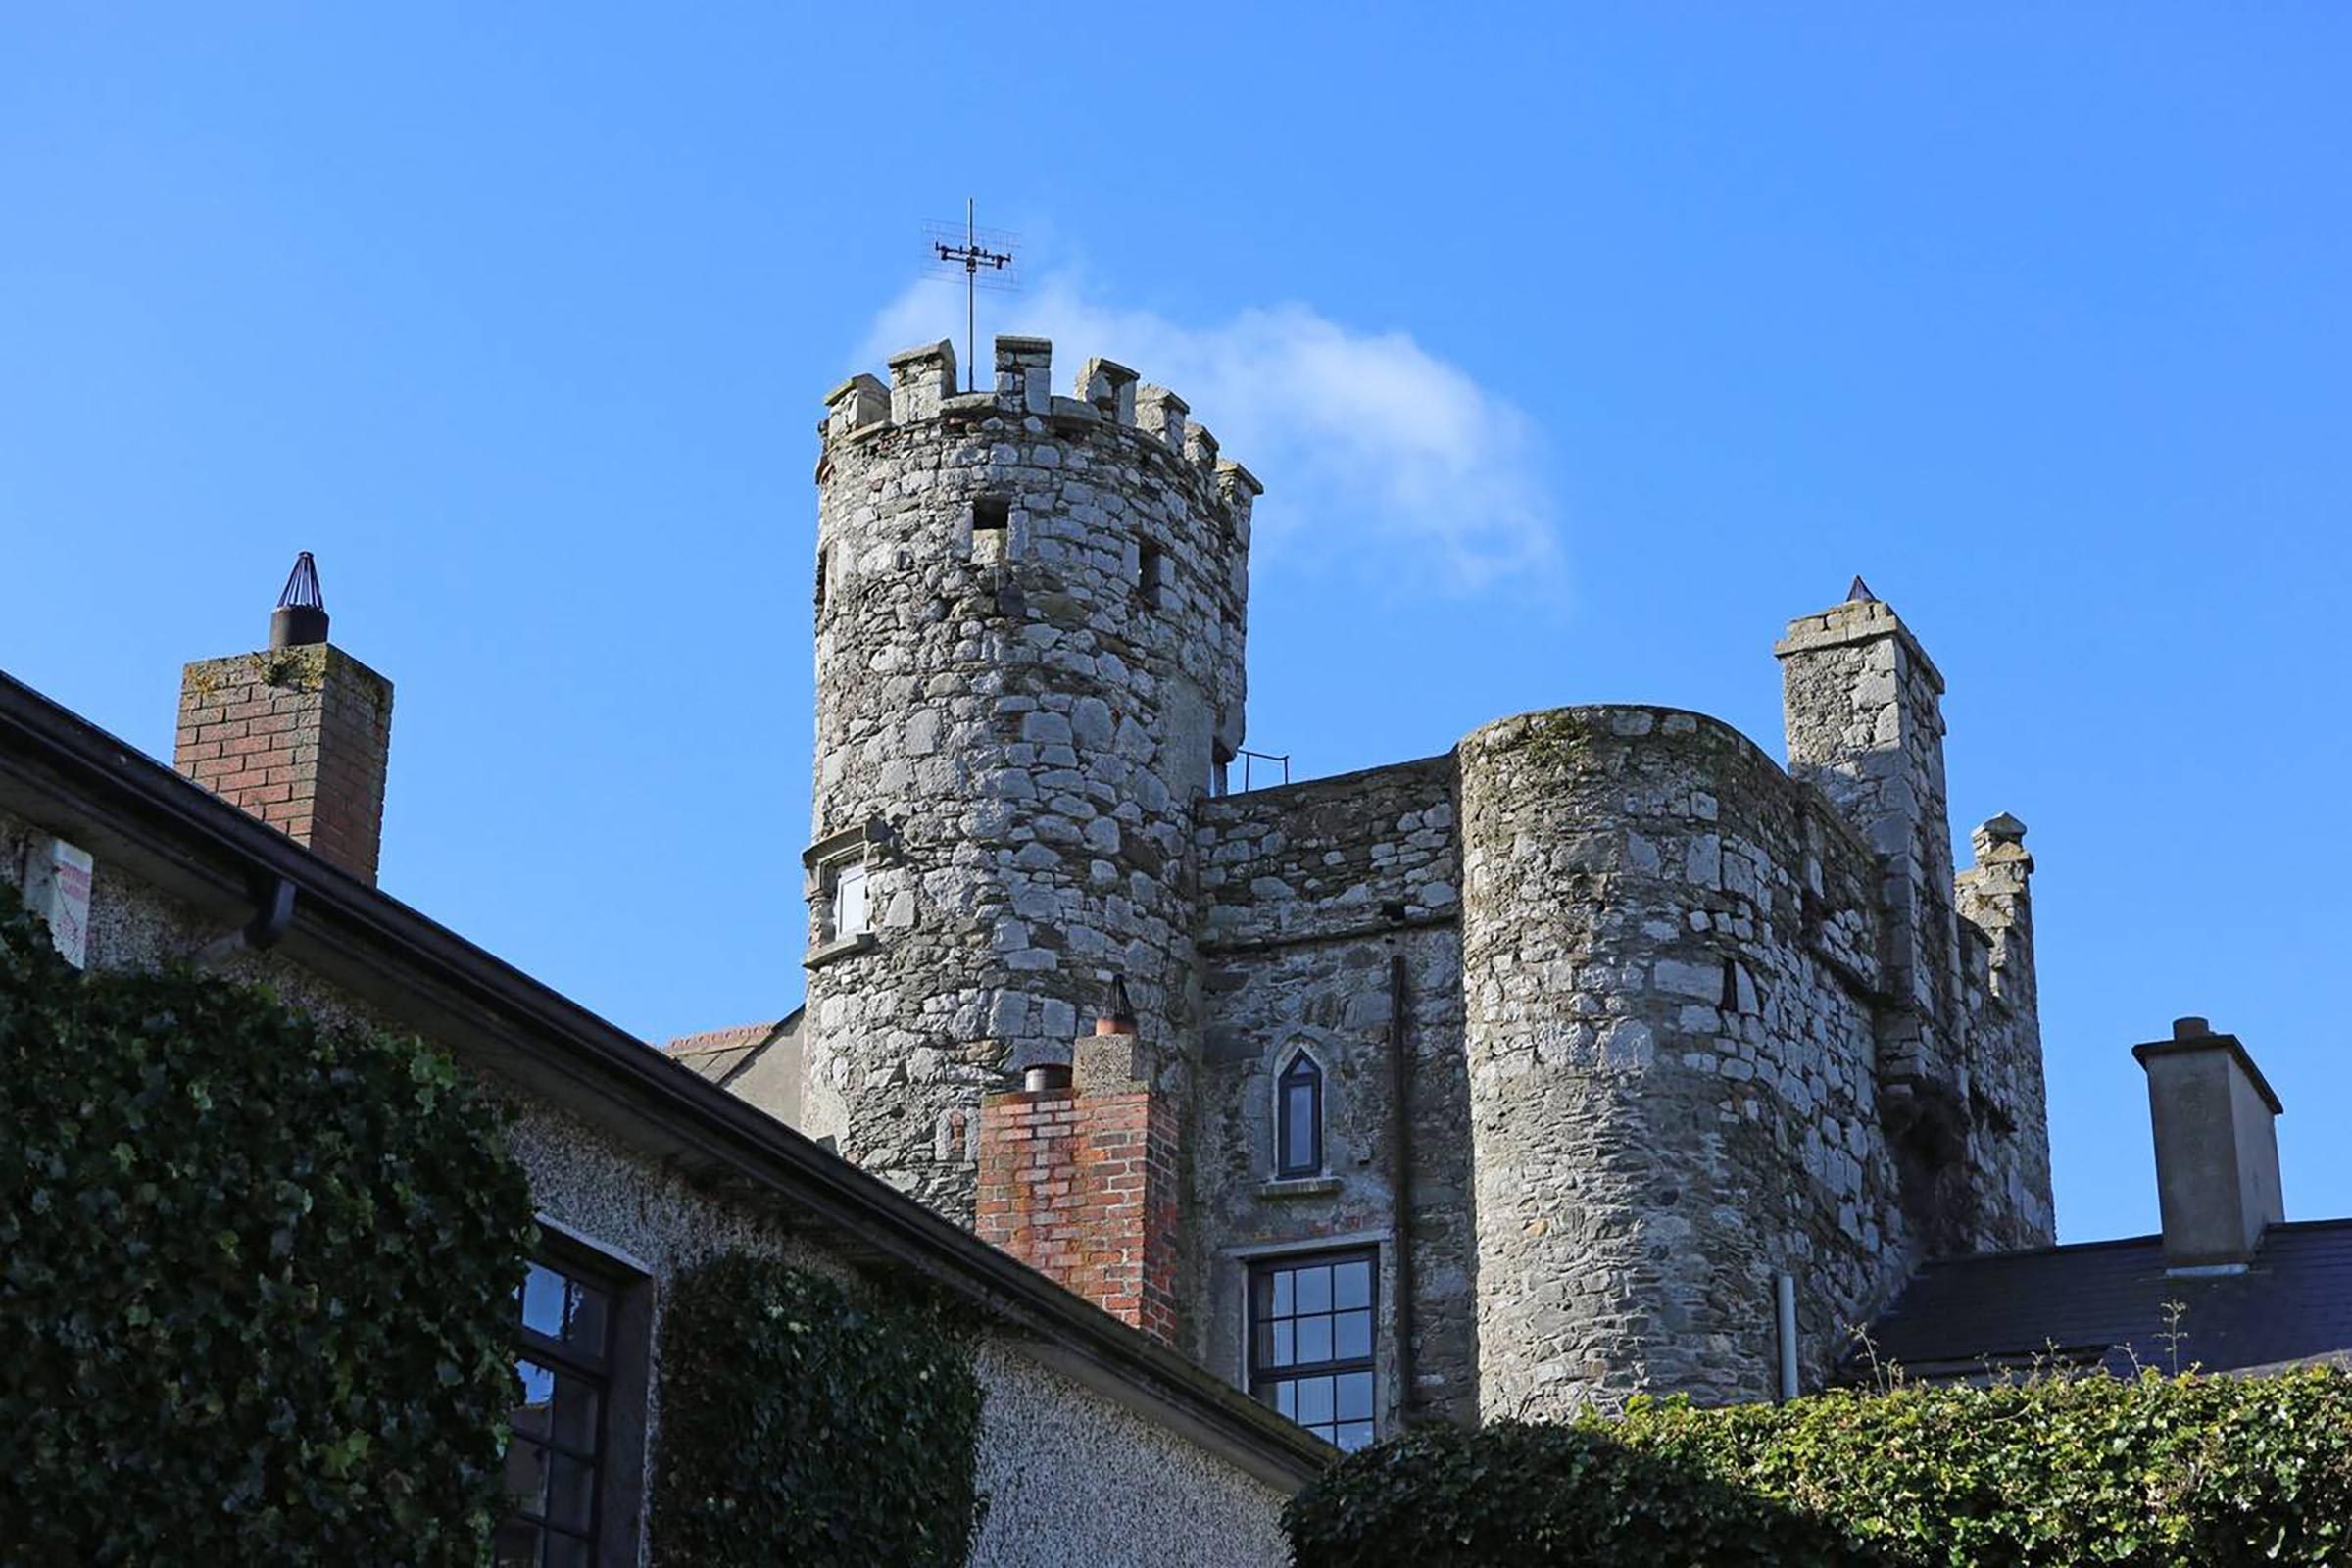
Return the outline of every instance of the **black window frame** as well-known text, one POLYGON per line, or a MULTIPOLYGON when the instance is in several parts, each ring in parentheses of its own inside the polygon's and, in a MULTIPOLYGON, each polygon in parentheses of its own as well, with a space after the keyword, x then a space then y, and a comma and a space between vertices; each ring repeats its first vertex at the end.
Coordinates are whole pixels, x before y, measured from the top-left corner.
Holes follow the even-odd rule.
POLYGON ((1245 1353, 1248 1391, 1253 1398, 1343 1447, 1366 1446, 1380 1437, 1379 1360, 1381 1294, 1379 1248, 1371 1246, 1305 1252, 1272 1254, 1250 1259, 1248 1267, 1245 1353), (1306 1309, 1298 1277, 1305 1271, 1359 1263, 1364 1267, 1365 1293, 1362 1304, 1339 1305, 1338 1274, 1327 1275, 1328 1292, 1319 1309, 1306 1309), (1332 1379, 1333 1399, 1329 1420, 1303 1420, 1296 1386, 1324 1378, 1332 1379), (1296 1354, 1300 1324, 1317 1320, 1323 1321, 1334 1353, 1319 1360, 1302 1360, 1296 1354), (1338 1356, 1339 1318, 1359 1312, 1365 1317, 1365 1348, 1361 1355, 1338 1356), (1368 1399, 1361 1414, 1341 1419, 1340 1379, 1361 1376, 1368 1399), (1279 1360, 1280 1326, 1291 1324, 1292 1359, 1279 1360), (1294 1384, 1293 1408, 1285 1409, 1280 1385, 1294 1384), (1292 1276, 1291 1293, 1286 1302, 1278 1279, 1285 1274, 1292 1276))
POLYGON ((1308 1051, 1298 1047, 1278 1074, 1275 1085, 1275 1169, 1278 1179, 1311 1178, 1324 1172, 1326 1160, 1324 1071, 1308 1051), (1295 1148, 1291 1109, 1293 1094, 1302 1090, 1308 1097, 1309 1149, 1302 1152, 1295 1148))
MULTIPOLYGON (((645 1273, 588 1244, 553 1228, 541 1220, 541 1243, 529 1262, 604 1294, 607 1318, 601 1354, 593 1354, 531 1328, 523 1319, 529 1276, 515 1290, 514 1356, 592 1385, 598 1394, 596 1441, 588 1453, 550 1438, 510 1437, 591 1465, 593 1491, 586 1535, 510 1505, 501 1520, 501 1532, 518 1521, 585 1544, 585 1560, 601 1568, 637 1563, 642 1523, 651 1284, 645 1273)), ((536 1561, 549 1561, 543 1543, 536 1561)))

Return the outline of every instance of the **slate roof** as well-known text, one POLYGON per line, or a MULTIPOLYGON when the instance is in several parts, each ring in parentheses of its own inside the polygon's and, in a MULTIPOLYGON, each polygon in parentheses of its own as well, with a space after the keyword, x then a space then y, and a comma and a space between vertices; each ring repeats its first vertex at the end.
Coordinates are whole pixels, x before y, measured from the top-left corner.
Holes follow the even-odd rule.
MULTIPOLYGON (((2352 1219, 2275 1224, 2244 1273, 2206 1276, 2166 1274, 2161 1238, 2154 1236, 1935 1262, 1921 1268, 1870 1332, 1875 1354, 1919 1380, 1983 1380, 2004 1368, 2028 1368, 2038 1358, 2129 1375, 2136 1362, 2173 1371, 2176 1358, 2165 1338, 2167 1302, 2180 1302, 2178 1365, 2213 1371, 2248 1371, 2329 1358, 2352 1365, 2352 1219)), ((1858 1380, 1870 1376, 1866 1352, 1849 1355, 1846 1374, 1858 1380)))

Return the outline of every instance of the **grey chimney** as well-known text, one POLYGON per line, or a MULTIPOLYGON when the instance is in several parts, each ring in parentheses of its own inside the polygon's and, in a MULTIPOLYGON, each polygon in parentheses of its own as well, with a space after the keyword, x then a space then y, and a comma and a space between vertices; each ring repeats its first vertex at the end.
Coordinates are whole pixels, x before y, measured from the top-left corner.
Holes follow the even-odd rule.
POLYGON ((2283 1107, 2236 1036, 2212 1033, 2204 1017, 2178 1018, 2171 1039, 2134 1046, 2133 1055, 2147 1073, 2166 1259, 2170 1270, 2222 1271, 2244 1267, 2258 1250, 2266 1227, 2284 1218, 2275 1121, 2283 1107))

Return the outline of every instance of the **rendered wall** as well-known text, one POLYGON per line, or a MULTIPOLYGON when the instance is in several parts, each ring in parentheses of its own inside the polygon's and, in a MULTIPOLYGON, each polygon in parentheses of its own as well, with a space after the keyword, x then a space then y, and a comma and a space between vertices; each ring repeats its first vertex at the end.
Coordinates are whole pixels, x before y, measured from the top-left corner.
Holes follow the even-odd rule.
MULTIPOLYGON (((978 1371, 985 1391, 979 1467, 990 1509, 974 1568, 1027 1568, 1082 1562, 1111 1568, 1279 1567, 1290 1560, 1279 1523, 1284 1494, 1195 1444, 1048 1366, 1039 1348, 1009 1334, 989 1330, 981 1343, 978 1371)), ((656 1361, 650 1381, 647 1483, 658 1456, 661 1425, 660 1322, 671 1277, 720 1250, 740 1249, 788 1258, 796 1264, 849 1277, 850 1261, 804 1235, 787 1235, 783 1217, 710 1192, 581 1120, 517 1094, 512 1139, 541 1213, 652 1273, 656 1361)), ((139 968, 189 956, 221 933, 172 901, 129 879, 101 859, 94 884, 89 968, 139 968)), ((271 986, 292 1005, 331 1022, 396 1029, 415 1027, 365 1005, 272 955, 246 952, 227 961, 224 972, 271 986)), ((33 828, 0 813, 0 881, 16 886, 33 828)))
POLYGON ((994 391, 958 395, 947 345, 897 358, 888 395, 869 376, 848 384, 831 401, 820 468, 815 838, 881 823, 881 842, 869 858, 875 940, 810 970, 804 1128, 946 1214, 970 1223, 979 1098, 1001 1068, 1066 1057, 1069 1040, 1102 1008, 1110 975, 1125 976, 1148 1044, 1179 1064, 1192 1055, 1192 806, 1242 735, 1244 615, 1251 479, 1185 419, 1182 402, 1098 361, 1079 370, 1080 400, 1051 395, 1049 344, 1000 338, 994 391), (1006 527, 974 531, 982 500, 1004 505, 1006 527))
POLYGON ((1685 1392, 1711 1401, 1769 1397, 1775 1385, 1774 1275, 1797 1276, 1803 1365, 1817 1379, 1842 1350, 1844 1325, 1864 1320, 1907 1267, 1896 1172, 1880 1131, 1871 996, 1878 984, 1875 864, 1866 845, 1741 736, 1710 719, 1668 710, 1591 707, 1508 718, 1462 743, 1463 949, 1476 1211, 1479 1358, 1484 1415, 1550 1415, 1639 1389, 1685 1392))

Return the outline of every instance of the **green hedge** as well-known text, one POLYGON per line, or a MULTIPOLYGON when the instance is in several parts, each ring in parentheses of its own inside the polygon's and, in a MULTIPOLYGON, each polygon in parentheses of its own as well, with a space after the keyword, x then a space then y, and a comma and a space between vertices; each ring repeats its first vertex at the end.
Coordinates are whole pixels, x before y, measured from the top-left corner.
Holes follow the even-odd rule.
POLYGON ((985 1511, 975 1486, 981 1395, 968 1337, 929 1309, 869 1298, 829 1278, 769 1260, 727 1254, 679 1278, 663 1319, 661 1391, 662 1436, 652 1520, 654 1562, 678 1568, 765 1568, 772 1563, 823 1563, 841 1568, 962 1568, 985 1511))
POLYGON ((0 1560, 12 1564, 477 1563, 499 1501, 498 1442, 514 1394, 510 1317, 532 1229, 527 1186, 506 1152, 494 1108, 418 1042, 318 1030, 260 991, 190 972, 84 978, 62 961, 11 891, 0 885, 0 1560))
POLYGON ((1299 1568, 1446 1568, 1484 1565, 1660 1568, 1670 1564, 2002 1568, 2006 1565, 2352 1565, 2352 1376, 2325 1369, 2258 1379, 2079 1377, 1989 1388, 1904 1387, 1878 1394, 1831 1393, 1788 1405, 1708 1410, 1639 1400, 1622 1420, 1420 1430, 1350 1456, 1294 1499, 1286 1514, 1299 1568))

